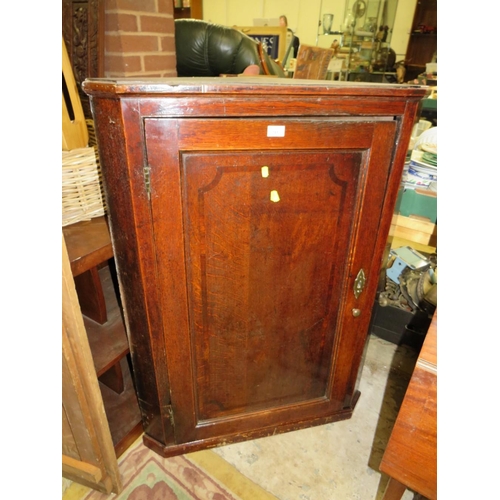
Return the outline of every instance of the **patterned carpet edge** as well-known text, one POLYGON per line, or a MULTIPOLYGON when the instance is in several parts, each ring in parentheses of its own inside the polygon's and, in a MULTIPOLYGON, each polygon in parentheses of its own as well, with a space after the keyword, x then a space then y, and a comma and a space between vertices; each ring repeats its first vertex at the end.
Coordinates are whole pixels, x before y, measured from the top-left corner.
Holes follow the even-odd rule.
POLYGON ((169 458, 162 458, 144 445, 141 437, 117 460, 123 483, 123 491, 118 495, 113 494, 107 495, 73 482, 63 493, 62 500, 212 500, 277 500, 277 498, 242 474, 237 469, 211 450, 205 450, 169 458))

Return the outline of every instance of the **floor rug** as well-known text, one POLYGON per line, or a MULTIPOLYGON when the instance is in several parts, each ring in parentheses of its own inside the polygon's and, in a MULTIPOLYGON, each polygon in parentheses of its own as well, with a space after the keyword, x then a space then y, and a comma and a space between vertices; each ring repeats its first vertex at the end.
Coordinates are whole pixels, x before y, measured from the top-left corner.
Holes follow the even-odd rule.
POLYGON ((276 498, 244 476, 214 452, 207 450, 169 458, 162 458, 144 445, 141 438, 118 460, 119 470, 122 478, 123 490, 119 495, 107 495, 74 483, 63 493, 63 500, 224 500, 275 500, 276 498))

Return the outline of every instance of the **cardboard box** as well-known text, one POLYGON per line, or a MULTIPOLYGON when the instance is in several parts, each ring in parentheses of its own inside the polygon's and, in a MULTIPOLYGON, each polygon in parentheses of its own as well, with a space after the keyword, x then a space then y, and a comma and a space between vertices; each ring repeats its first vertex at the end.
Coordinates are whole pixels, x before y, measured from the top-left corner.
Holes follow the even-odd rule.
POLYGON ((390 236, 401 239, 436 248, 437 244, 437 225, 427 220, 413 217, 405 217, 401 215, 394 215, 392 221, 390 232, 390 236))

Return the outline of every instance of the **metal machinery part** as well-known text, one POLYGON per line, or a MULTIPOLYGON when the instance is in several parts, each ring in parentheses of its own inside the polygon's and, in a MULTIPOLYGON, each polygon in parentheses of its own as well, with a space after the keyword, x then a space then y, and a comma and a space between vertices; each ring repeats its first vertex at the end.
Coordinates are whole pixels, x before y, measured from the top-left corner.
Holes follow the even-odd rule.
POLYGON ((384 307, 389 306, 397 307, 410 312, 425 311, 431 313, 437 305, 437 254, 432 254, 427 258, 406 246, 403 252, 391 251, 386 271, 385 289, 379 293, 378 301, 380 306, 384 307), (414 255, 415 259, 412 263, 408 257, 414 255), (401 257, 406 255, 408 261, 401 257))

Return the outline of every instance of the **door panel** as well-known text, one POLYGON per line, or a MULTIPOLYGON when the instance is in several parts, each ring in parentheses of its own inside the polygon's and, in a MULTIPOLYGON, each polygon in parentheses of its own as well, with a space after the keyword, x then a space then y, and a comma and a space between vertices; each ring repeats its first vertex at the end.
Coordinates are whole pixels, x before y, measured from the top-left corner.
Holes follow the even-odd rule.
POLYGON ((352 305, 360 306, 364 299, 352 299, 353 263, 371 275, 371 254, 376 238, 376 230, 366 233, 362 242, 356 236, 365 219, 380 218, 384 189, 365 189, 369 177, 379 185, 387 180, 396 124, 388 120, 360 122, 345 120, 212 120, 146 120, 147 153, 151 176, 151 206, 157 256, 156 262, 165 321, 164 325, 167 353, 176 353, 167 359, 177 443, 327 416, 344 409, 345 402, 341 395, 354 376, 341 367, 352 364, 352 351, 339 349, 342 344, 356 344, 357 324, 348 317, 352 305), (269 125, 285 126, 283 137, 269 136, 269 125), (248 147, 242 150, 242 135, 248 147), (384 141, 374 139, 384 133, 384 141))
POLYGON ((346 257, 345 250, 349 235, 362 153, 299 152, 231 153, 187 153, 182 155, 184 216, 190 325, 198 420, 204 420, 277 407, 326 396, 336 316, 339 305, 339 289, 333 285, 341 280, 346 257))

